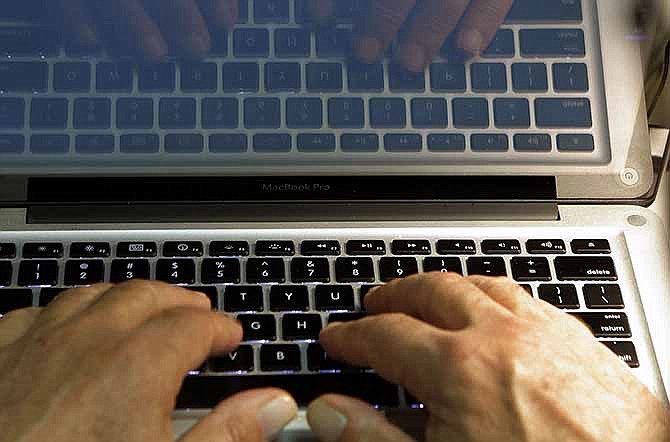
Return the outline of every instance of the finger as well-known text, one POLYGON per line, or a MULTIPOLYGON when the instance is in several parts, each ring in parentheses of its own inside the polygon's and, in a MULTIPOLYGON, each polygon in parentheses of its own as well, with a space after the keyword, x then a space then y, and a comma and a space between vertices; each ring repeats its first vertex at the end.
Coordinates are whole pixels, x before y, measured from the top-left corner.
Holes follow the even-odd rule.
POLYGON ((211 413, 206 416, 178 441, 182 442, 260 442, 271 440, 297 415, 297 405, 288 393, 281 390, 268 388, 260 390, 253 390, 240 393, 220 403, 211 413))
POLYGON ((403 314, 396 313, 379 315, 347 323, 334 323, 323 329, 320 335, 320 343, 329 356, 356 366, 373 368, 384 378, 393 383, 405 386, 418 398, 425 401, 432 387, 431 376, 444 370, 440 361, 445 353, 449 353, 454 338, 450 333, 438 329, 426 323, 403 314))
POLYGON ((407 30, 402 39, 397 52, 397 59, 399 63, 411 71, 422 72, 438 53, 447 38, 456 27, 460 18, 466 10, 469 0, 425 0, 419 3, 413 18, 409 24, 407 30))
POLYGON ((362 61, 366 63, 372 63, 378 60, 389 46, 404 23, 415 5, 416 0, 370 0, 367 13, 358 29, 359 35, 354 45, 354 51, 356 56, 362 61))
POLYGON ((327 21, 332 18, 335 12, 335 0, 308 0, 308 12, 310 16, 318 23, 327 21))
POLYGON ((163 59, 168 53, 167 45, 159 29, 154 21, 150 18, 140 0, 119 0, 115 1, 105 0, 99 0, 95 2, 99 15, 111 24, 117 41, 127 47, 138 52, 152 62, 163 59))
POLYGON ((181 55, 189 57, 202 58, 208 53, 211 47, 211 38, 205 21, 195 0, 155 0, 150 3, 153 15, 156 17, 163 34, 168 40, 170 45, 174 46, 181 55))
POLYGON ((95 31, 94 25, 94 21, 84 0, 59 0, 43 2, 50 14, 60 20, 67 31, 67 38, 78 45, 87 48, 98 46, 98 37, 95 31))
POLYGON ((44 310, 43 319, 45 323, 61 323, 70 319, 83 311, 98 300, 102 295, 114 287, 112 284, 97 284, 92 286, 66 290, 60 293, 44 310))
POLYGON ((22 337, 31 328, 35 321, 42 311, 42 309, 38 307, 30 307, 10 312, 0 317, 0 347, 3 347, 12 344, 22 337))
POLYGON ((238 17, 238 0, 198 0, 203 14, 208 23, 214 26, 222 26, 229 30, 231 30, 236 24, 238 17))
POLYGON ((321 397, 311 403, 307 410, 307 417, 310 427, 321 442, 348 442, 371 441, 398 442, 411 442, 415 440, 393 425, 379 412, 369 405, 356 399, 334 394, 328 394, 321 397))
POLYGON ((514 0, 472 0, 472 2, 459 26, 456 42, 457 47, 473 55, 478 55, 487 48, 494 37, 499 27, 503 22, 512 5, 514 0))
POLYGON ((151 281, 134 280, 115 286, 88 309, 87 313, 91 321, 100 324, 108 323, 112 327, 125 330, 134 328, 154 316, 171 309, 179 307, 187 307, 211 310, 211 302, 205 294, 198 293, 160 282, 151 281))
POLYGON ((451 330, 458 330, 463 329, 479 319, 502 313, 504 309, 496 304, 478 288, 466 279, 455 273, 447 273, 436 272, 416 275, 400 280, 395 280, 368 293, 365 298, 365 305, 368 312, 372 314, 395 312, 403 313, 420 319, 440 328, 451 330))
POLYGON ((156 371, 159 378, 170 377, 174 380, 175 389, 172 393, 176 396, 179 383, 188 372, 200 366, 205 359, 212 355, 218 355, 230 352, 239 346, 242 338, 242 328, 238 322, 224 315, 199 308, 179 307, 167 310, 144 323, 128 338, 127 349, 128 355, 141 355, 138 362, 145 370, 156 371))
POLYGON ((538 312, 537 302, 519 285, 510 279, 505 277, 500 277, 496 278, 479 275, 472 275, 465 278, 470 282, 477 287, 495 301, 513 313, 518 314, 529 314, 538 312))

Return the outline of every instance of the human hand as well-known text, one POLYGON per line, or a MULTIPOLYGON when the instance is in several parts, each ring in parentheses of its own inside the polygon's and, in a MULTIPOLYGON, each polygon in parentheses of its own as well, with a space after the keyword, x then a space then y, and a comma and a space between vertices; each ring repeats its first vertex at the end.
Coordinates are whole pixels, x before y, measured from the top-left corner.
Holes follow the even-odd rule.
MULTIPOLYGON (((449 35, 455 32, 456 47, 469 54, 476 55, 485 50, 493 39, 498 28, 503 22, 513 3, 513 0, 368 0, 368 10, 357 27, 358 37, 354 44, 354 54, 364 62, 372 63, 381 57, 399 32, 402 34, 396 56, 398 62, 409 70, 418 72, 423 70, 436 56, 449 35)), ((337 0, 309 0, 312 15, 318 20, 325 20, 333 14, 337 0)))
MULTIPOLYGON (((242 337, 242 329, 238 323, 220 314, 212 312, 209 298, 168 284, 134 281, 115 286, 104 284, 64 292, 45 309, 31 308, 12 312, 0 319, 0 441, 45 442, 75 441, 100 442, 136 441, 173 442, 171 415, 184 376, 210 355, 228 352, 237 347, 242 337)), ((241 393, 224 401, 179 440, 183 442, 215 441, 236 442, 262 442, 278 432, 296 414, 296 404, 287 393, 276 389, 264 389, 241 393)))
MULTIPOLYGON (((321 332, 320 342, 330 356, 356 365, 372 367, 385 379, 403 386, 425 404, 429 414, 426 442, 459 441, 639 441, 670 442, 670 417, 659 401, 635 378, 628 366, 595 339, 585 325, 548 304, 530 297, 521 287, 507 279, 434 273, 394 281, 368 294, 364 302, 371 316, 358 321, 330 325, 321 332)), ((344 442, 364 440, 408 442, 412 439, 385 420, 374 410, 353 399, 330 395, 316 400, 307 411, 310 424, 324 442, 344 442)))
POLYGON ((82 47, 96 47, 104 38, 96 25, 98 21, 110 25, 114 40, 150 61, 158 61, 167 56, 169 48, 173 48, 179 55, 190 57, 202 57, 208 53, 212 44, 208 26, 232 28, 237 21, 238 11, 238 0, 232 0, 43 0, 51 16, 60 21, 73 33, 72 38, 82 47))

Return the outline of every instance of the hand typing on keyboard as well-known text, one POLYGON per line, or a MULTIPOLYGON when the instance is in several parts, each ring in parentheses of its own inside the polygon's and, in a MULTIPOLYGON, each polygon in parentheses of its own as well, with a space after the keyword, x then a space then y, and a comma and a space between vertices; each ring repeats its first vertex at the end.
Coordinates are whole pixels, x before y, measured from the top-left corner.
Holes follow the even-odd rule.
MULTIPOLYGON (((510 280, 477 276, 464 278, 453 274, 433 273, 394 281, 367 294, 365 304, 371 317, 357 321, 331 325, 321 332, 320 342, 330 356, 356 365, 372 367, 387 380, 404 385, 413 396, 425 404, 430 414, 426 435, 427 442, 466 441, 670 441, 670 417, 659 401, 635 378, 630 369, 603 345, 594 340, 590 331, 577 320, 532 297, 510 280)), ((309 407, 308 416, 312 428, 325 442, 370 441, 409 442, 413 440, 369 408, 346 397, 331 395, 318 399, 309 407)))

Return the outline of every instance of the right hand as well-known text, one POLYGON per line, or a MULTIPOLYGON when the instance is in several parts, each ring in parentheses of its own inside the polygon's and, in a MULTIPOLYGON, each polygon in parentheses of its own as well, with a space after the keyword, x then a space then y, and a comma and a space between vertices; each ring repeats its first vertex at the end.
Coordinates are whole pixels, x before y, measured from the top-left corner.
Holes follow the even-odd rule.
MULTIPOLYGON (((320 342, 330 356, 355 365, 373 367, 385 380, 405 386, 408 391, 425 404, 430 415, 426 435, 427 442, 493 441, 670 442, 670 416, 663 406, 632 373, 628 366, 595 339, 584 324, 544 302, 532 298, 519 286, 508 279, 477 276, 463 277, 453 274, 432 273, 394 281, 369 293, 364 301, 371 316, 357 321, 330 325, 321 332, 320 342)), ((369 407, 350 398, 328 394, 310 405, 307 419, 324 442, 376 441, 407 442, 413 440, 369 407)))

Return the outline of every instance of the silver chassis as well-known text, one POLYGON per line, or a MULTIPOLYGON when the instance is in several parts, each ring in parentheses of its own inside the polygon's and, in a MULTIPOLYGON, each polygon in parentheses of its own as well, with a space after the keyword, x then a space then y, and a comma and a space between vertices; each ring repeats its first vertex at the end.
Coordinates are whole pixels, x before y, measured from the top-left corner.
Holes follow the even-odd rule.
MULTIPOLYGON (((51 239, 66 242, 77 239, 113 240, 134 238, 151 240, 232 238, 253 240, 259 238, 290 238, 296 240, 307 238, 335 239, 360 238, 427 238, 454 237, 493 238, 551 238, 606 237, 611 241, 619 275, 619 283, 623 290, 641 367, 634 370, 635 375, 660 399, 667 402, 667 393, 670 389, 670 328, 666 319, 670 317, 670 250, 667 237, 661 222, 650 210, 634 206, 560 206, 560 220, 536 221, 503 221, 475 221, 422 222, 319 223, 197 224, 134 224, 114 225, 96 224, 54 225, 27 225, 25 209, 0 209, 0 237, 4 240, 29 240, 51 239)), ((179 433, 186 431, 206 410, 183 410, 175 413, 175 427, 179 433)), ((306 422, 303 417, 292 424, 286 440, 295 440, 297 434, 306 431, 306 422)))

